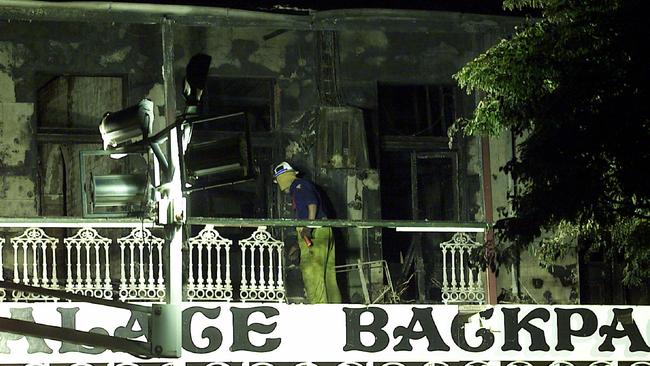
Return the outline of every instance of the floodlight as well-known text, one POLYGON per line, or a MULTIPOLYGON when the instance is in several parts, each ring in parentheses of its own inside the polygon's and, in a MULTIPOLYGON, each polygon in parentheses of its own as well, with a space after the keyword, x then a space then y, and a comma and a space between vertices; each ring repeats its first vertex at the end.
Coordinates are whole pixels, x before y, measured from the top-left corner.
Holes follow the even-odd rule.
POLYGON ((185 177, 185 186, 193 190, 199 188, 205 188, 224 184, 228 184, 249 179, 252 175, 252 170, 250 146, 250 140, 247 138, 248 134, 238 134, 238 135, 218 140, 200 143, 191 143, 184 157, 185 177))
POLYGON ((99 126, 105 150, 110 147, 114 148, 136 142, 145 138, 151 133, 154 117, 153 110, 154 106, 152 101, 148 99, 142 99, 138 104, 116 112, 109 112, 105 114, 99 126))
POLYGON ((151 190, 148 184, 146 175, 142 174, 130 174, 126 175, 111 175, 93 176, 91 182, 91 192, 93 208, 102 207, 113 207, 140 206, 149 199, 151 190))

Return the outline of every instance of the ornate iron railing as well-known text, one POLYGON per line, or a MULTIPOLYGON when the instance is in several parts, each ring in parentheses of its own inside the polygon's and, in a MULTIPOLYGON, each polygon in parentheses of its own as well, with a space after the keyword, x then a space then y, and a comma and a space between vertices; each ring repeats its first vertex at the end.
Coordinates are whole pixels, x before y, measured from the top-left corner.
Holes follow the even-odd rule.
POLYGON ((469 264, 469 258, 472 251, 483 246, 473 239, 466 233, 455 233, 451 240, 441 243, 440 246, 442 252, 443 264, 443 273, 442 296, 444 304, 453 303, 476 303, 483 304, 485 301, 485 294, 483 282, 484 272, 473 269, 469 264))
MULTIPOLYGON (((166 294, 164 270, 165 260, 163 247, 162 230, 151 223, 122 220, 60 220, 53 222, 28 220, 23 224, 15 219, 5 226, 25 229, 21 231, 5 231, 4 237, 0 237, 0 262, 5 270, 0 272, 0 281, 9 275, 14 283, 64 290, 71 292, 100 298, 130 301, 163 302, 166 294), (119 230, 102 236, 97 229, 119 230)), ((187 239, 183 263, 184 297, 186 301, 207 301, 286 302, 283 255, 284 243, 271 235, 266 225, 251 226, 262 223, 279 224, 273 226, 288 227, 288 223, 271 220, 252 220, 245 223, 249 230, 255 230, 248 237, 237 241, 223 237, 212 224, 206 224, 198 234, 187 239), (239 280, 234 284, 233 276, 239 280), (233 250, 233 244, 240 249, 233 250)), ((483 274, 469 267, 469 252, 480 245, 471 234, 481 231, 468 228, 439 226, 440 231, 460 230, 450 240, 440 244, 442 255, 442 295, 444 303, 485 303, 483 274)), ((57 301, 50 297, 0 289, 0 301, 57 301)), ((215 219, 219 227, 233 227, 232 222, 215 219)), ((333 224, 342 227, 351 227, 347 221, 333 224)), ((0 219, 0 230, 4 226, 0 219)))

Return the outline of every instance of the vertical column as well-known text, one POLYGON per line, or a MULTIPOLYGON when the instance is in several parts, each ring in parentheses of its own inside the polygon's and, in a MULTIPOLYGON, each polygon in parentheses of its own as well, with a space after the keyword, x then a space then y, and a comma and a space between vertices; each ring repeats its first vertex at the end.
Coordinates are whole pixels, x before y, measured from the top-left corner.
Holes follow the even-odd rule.
POLYGON ((97 291, 101 288, 101 276, 100 255, 100 244, 96 242, 97 243, 92 243, 94 244, 95 254, 95 273, 94 286, 97 291))
POLYGON ((215 243, 216 249, 216 283, 217 287, 219 290, 223 290, 223 282, 221 273, 222 271, 221 250, 221 243, 217 243, 216 245, 215 243))
POLYGON ((41 244, 42 266, 42 284, 44 287, 48 287, 50 283, 49 284, 49 279, 47 273, 47 242, 43 241, 41 244))
POLYGON ((154 276, 153 256, 154 252, 153 243, 152 245, 151 240, 148 244, 148 273, 149 271, 148 278, 148 283, 147 285, 149 289, 153 289, 155 287, 154 276))
POLYGON ((72 269, 71 256, 72 244, 71 242, 66 240, 65 247, 66 245, 67 265, 67 273, 66 286, 66 290, 71 290, 72 288, 72 269))
POLYGON ((18 284, 19 280, 18 261, 18 246, 17 242, 12 240, 13 242, 13 259, 14 265, 13 282, 18 284))
MULTIPOLYGON (((32 252, 33 256, 31 266, 32 264, 32 282, 33 286, 39 286, 40 282, 38 276, 38 266, 37 253, 37 249, 38 243, 31 243, 32 245, 32 252)), ((27 242, 25 242, 26 246, 27 242)))
POLYGON ((204 289, 205 287, 203 277, 203 259, 202 255, 203 249, 203 243, 204 242, 200 241, 197 244, 197 253, 198 251, 197 260, 197 280, 198 288, 200 289, 204 289))
POLYGON ((280 290, 284 289, 283 274, 284 273, 283 266, 282 257, 283 259, 283 247, 280 243, 276 248, 278 262, 277 279, 278 277, 277 285, 276 289, 280 290))
POLYGON ((124 242, 121 242, 120 245, 120 288, 126 288, 126 284, 125 265, 126 267, 125 258, 125 246, 124 242))
MULTIPOLYGON (((182 236, 183 226, 186 220, 185 203, 182 193, 181 173, 182 167, 182 150, 181 137, 177 127, 170 130, 168 142, 169 148, 169 167, 170 173, 168 185, 167 198, 171 200, 173 212, 171 223, 165 226, 164 267, 163 274, 166 278, 165 287, 165 302, 173 307, 179 307, 182 301, 182 236)), ((164 18, 161 27, 163 62, 163 75, 165 98, 165 116, 168 124, 174 123, 176 118, 176 112, 174 72, 174 55, 173 22, 170 18, 164 18)), ((164 329, 158 330, 166 335, 164 339, 165 344, 164 348, 167 355, 175 355, 180 358, 181 352, 181 319, 180 308, 173 311, 164 324, 164 329)))
POLYGON ((78 241, 75 243, 76 255, 76 282, 74 286, 78 290, 82 288, 81 266, 81 243, 82 242, 78 241))
MULTIPOLYGON (((104 244, 105 262, 105 270, 104 287, 109 290, 111 284, 110 277, 110 273, 109 252, 109 243, 107 240, 104 244)), ((123 266, 121 266, 121 273, 123 276, 123 266)), ((121 250, 122 256, 123 254, 123 250, 121 250)), ((121 248, 123 249, 123 245, 121 248)), ((121 276, 121 280, 122 282, 122 278, 121 276)))
POLYGON ((225 257, 226 261, 225 279, 225 283, 226 289, 230 289, 232 284, 231 282, 230 269, 231 265, 230 264, 230 245, 226 245, 225 249, 226 251, 225 257))
POLYGON ((52 283, 52 286, 57 287, 58 287, 57 267, 56 256, 57 241, 52 241, 51 245, 52 261, 52 275, 51 279, 52 283))
MULTIPOLYGON (((188 244, 188 288, 189 290, 193 290, 194 288, 193 261, 192 257, 193 247, 193 243, 191 242, 189 243, 188 244)), ((193 291, 189 294, 194 294, 193 291)))
POLYGON ((91 268, 90 270, 91 259, 90 242, 85 242, 84 244, 86 256, 85 260, 86 268, 86 273, 85 288, 88 289, 92 289, 91 268))

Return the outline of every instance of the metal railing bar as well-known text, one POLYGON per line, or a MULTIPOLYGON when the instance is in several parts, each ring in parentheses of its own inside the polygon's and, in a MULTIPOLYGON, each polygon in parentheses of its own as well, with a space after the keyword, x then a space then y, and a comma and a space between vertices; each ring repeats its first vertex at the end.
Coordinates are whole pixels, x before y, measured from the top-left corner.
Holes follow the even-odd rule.
POLYGON ((318 220, 271 219, 241 218, 188 217, 187 223, 193 225, 212 225, 216 227, 256 227, 260 226, 283 227, 299 227, 303 226, 326 227, 377 228, 414 229, 431 229, 426 231, 448 232, 451 230, 454 232, 484 232, 488 226, 484 223, 470 222, 436 221, 414 220, 344 220, 340 219, 318 220))
POLYGON ((143 220, 135 218, 93 218, 71 217, 26 217, 22 218, 8 217, 0 217, 0 228, 7 228, 11 227, 20 228, 34 227, 47 228, 80 228, 84 227, 101 228, 132 228, 143 227, 148 228, 157 227, 161 227, 151 220, 143 220))
MULTIPOLYGON (((273 219, 257 218, 227 218, 205 217, 189 217, 186 222, 191 225, 212 225, 218 227, 257 227, 261 226, 278 227, 300 227, 298 226, 353 228, 392 228, 401 231, 461 232, 484 232, 487 227, 487 223, 473 222, 433 221, 419 220, 344 220, 340 219, 318 220, 273 219)), ((0 228, 8 227, 73 228, 89 227, 98 228, 106 228, 163 227, 150 220, 143 220, 135 218, 92 218, 70 217, 26 217, 22 218, 8 217, 0 217, 0 228)))

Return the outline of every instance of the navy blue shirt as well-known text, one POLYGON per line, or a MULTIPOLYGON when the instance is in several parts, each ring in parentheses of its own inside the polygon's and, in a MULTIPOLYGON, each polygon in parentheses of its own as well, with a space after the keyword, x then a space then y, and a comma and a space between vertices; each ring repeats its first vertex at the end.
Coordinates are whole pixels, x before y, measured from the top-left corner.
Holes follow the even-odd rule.
POLYGON ((307 180, 299 178, 296 178, 292 183, 290 187, 290 192, 292 199, 292 204, 295 211, 297 219, 309 219, 309 215, 308 204, 315 204, 317 208, 316 219, 322 219, 326 218, 326 214, 323 208, 321 197, 315 185, 311 182, 307 180))

